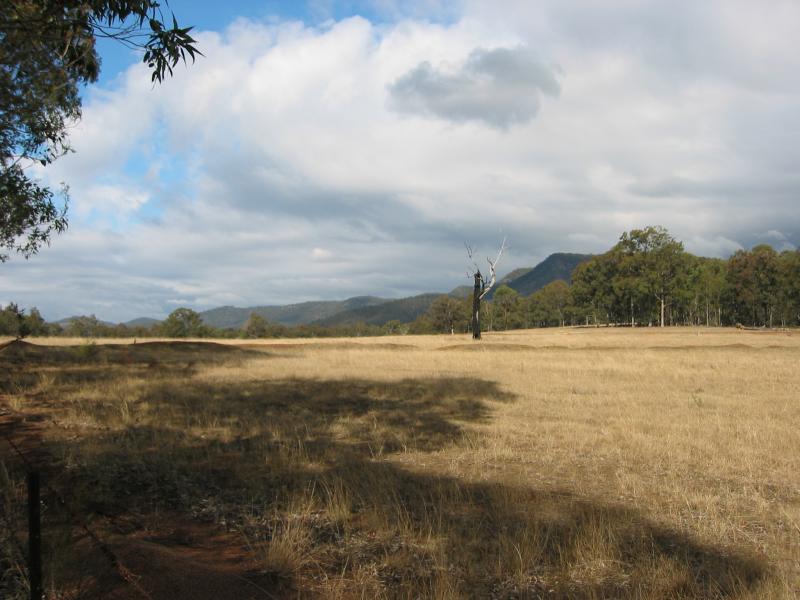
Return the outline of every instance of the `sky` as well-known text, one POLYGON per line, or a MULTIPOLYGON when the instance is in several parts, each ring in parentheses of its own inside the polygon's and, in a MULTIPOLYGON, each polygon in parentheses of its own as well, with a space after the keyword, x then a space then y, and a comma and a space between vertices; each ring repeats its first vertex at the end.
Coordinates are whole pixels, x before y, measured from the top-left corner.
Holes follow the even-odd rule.
POLYGON ((104 71, 99 82, 83 90, 83 119, 70 128, 73 153, 35 172, 46 184, 70 186, 69 229, 29 261, 17 256, 0 266, 0 302, 38 308, 49 321, 84 313, 117 323, 142 316, 161 318, 180 306, 201 310, 223 305, 253 306, 367 295, 399 297, 468 285, 465 243, 492 257, 505 237, 509 243, 498 272, 534 265, 553 252, 603 253, 627 230, 662 224, 694 254, 723 257, 762 242, 781 250, 800 246, 800 4, 794 0, 620 1, 413 1, 205 2, 173 0, 169 4, 182 25, 192 25, 203 57, 157 87, 137 54, 107 41, 100 45, 104 71))

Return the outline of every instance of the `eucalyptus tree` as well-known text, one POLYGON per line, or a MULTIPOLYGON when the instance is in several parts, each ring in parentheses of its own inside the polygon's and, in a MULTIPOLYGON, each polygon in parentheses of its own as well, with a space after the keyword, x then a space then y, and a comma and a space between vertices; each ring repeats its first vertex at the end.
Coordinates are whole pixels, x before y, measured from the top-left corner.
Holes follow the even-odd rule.
POLYGON ((268 322, 264 317, 254 312, 251 312, 242 329, 242 333, 245 338, 257 339, 266 337, 268 330, 268 322))
POLYGON ((4 307, 0 307, 0 335, 6 335, 21 338, 26 337, 30 331, 27 318, 25 314, 25 310, 20 308, 17 304, 13 302, 4 307))
POLYGON ((687 256, 680 241, 675 240, 662 226, 649 226, 640 230, 636 229, 623 233, 616 247, 624 254, 628 277, 632 279, 630 289, 639 294, 643 301, 650 299, 657 301, 659 312, 659 325, 665 327, 666 306, 673 300, 683 284, 687 269, 687 256))
POLYGON ((569 284, 563 280, 559 279, 549 283, 534 293, 531 298, 535 302, 539 309, 542 320, 546 326, 554 325, 563 327, 565 325, 567 316, 567 309, 571 303, 572 296, 569 284))
POLYGON ((800 250, 796 249, 789 251, 784 251, 778 256, 779 300, 781 318, 783 326, 800 324, 800 250))
POLYGON ((739 250, 731 256, 728 262, 727 280, 732 292, 733 308, 737 319, 755 326, 771 326, 777 301, 779 276, 778 267, 778 254, 772 247, 766 244, 754 246, 751 250, 739 250))
POLYGON ((722 323, 722 312, 727 283, 726 279, 727 271, 727 264, 725 260, 716 258, 700 258, 700 272, 699 285, 700 297, 705 309, 705 323, 708 327, 713 321, 719 327, 722 323))
POLYGON ((505 330, 509 329, 509 324, 514 324, 517 320, 517 312, 519 307, 520 301, 519 293, 512 288, 506 285, 500 285, 493 295, 493 303, 500 312, 502 318, 503 328, 505 330))
POLYGON ((97 38, 109 38, 142 52, 142 59, 150 68, 152 82, 161 82, 179 62, 200 54, 188 28, 180 28, 173 14, 170 21, 157 0, 6 0, 0 4, 0 262, 6 261, 14 251, 28 258, 50 241, 51 236, 66 230, 68 194, 66 186, 54 191, 31 175, 32 165, 46 166, 70 151, 68 130, 81 116, 80 86, 95 82, 100 74, 101 61, 96 51, 97 38))
POLYGON ((464 304, 458 299, 446 294, 438 297, 433 301, 427 312, 427 316, 431 327, 435 331, 439 333, 455 333, 456 330, 463 331, 463 323, 467 320, 464 308, 464 304))
POLYGON ((609 251, 578 265, 572 275, 572 294, 574 303, 579 306, 585 307, 587 311, 587 322, 590 315, 595 325, 601 322, 609 323, 617 321, 624 311, 624 301, 619 295, 619 289, 613 284, 619 273, 619 264, 618 257, 609 251))
POLYGON ((173 311, 163 322, 160 326, 160 334, 166 337, 173 338, 204 337, 208 332, 208 327, 204 324, 200 315, 196 312, 188 308, 181 307, 173 311))

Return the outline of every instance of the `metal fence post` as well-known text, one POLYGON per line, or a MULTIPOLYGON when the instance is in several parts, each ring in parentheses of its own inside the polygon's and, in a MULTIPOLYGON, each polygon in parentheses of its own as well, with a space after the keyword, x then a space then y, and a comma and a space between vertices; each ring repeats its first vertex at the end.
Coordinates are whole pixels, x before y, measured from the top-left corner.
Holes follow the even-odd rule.
POLYGON ((30 595, 31 600, 42 600, 43 593, 42 582, 42 560, 41 537, 40 484, 39 472, 29 472, 27 476, 28 494, 29 553, 28 565, 29 569, 30 595))

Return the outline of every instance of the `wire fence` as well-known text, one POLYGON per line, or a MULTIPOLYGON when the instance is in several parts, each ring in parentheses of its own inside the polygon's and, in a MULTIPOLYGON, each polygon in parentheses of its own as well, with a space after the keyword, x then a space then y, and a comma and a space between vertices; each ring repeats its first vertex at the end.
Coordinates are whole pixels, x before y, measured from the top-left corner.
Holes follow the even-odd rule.
MULTIPOLYGON (((119 578, 134 590, 139 597, 152 600, 151 596, 140 584, 141 577, 135 575, 79 512, 72 507, 63 494, 56 490, 48 483, 41 467, 37 467, 14 440, 8 431, 0 429, 0 433, 23 469, 27 486, 27 502, 28 539, 27 548, 20 540, 18 534, 19 526, 13 523, 7 511, 2 511, 2 526, 7 529, 9 539, 18 555, 26 558, 26 572, 19 575, 24 578, 23 585, 28 588, 31 600, 42 600, 44 596, 42 546, 42 491, 63 510, 70 525, 78 528, 102 555, 119 578)), ((54 458, 47 453, 40 445, 37 449, 39 456, 54 462, 54 458)))

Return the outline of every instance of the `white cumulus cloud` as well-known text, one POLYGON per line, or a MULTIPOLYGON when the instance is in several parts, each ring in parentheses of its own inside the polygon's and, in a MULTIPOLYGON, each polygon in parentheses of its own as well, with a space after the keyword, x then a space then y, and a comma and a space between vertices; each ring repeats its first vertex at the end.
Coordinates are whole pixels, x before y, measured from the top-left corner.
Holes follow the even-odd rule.
MULTIPOLYGON (((38 305, 50 319, 84 311, 111 320, 168 314, 178 299, 199 310, 218 304, 256 305, 370 294, 389 296, 448 290, 465 282, 464 241, 490 254, 504 236, 512 243, 500 270, 529 265, 555 251, 604 252, 625 229, 663 224, 692 251, 720 256, 764 240, 763 232, 781 231, 783 246, 800 243, 799 179, 800 149, 800 39, 795 34, 800 4, 776 1, 766 11, 747 1, 586 3, 569 1, 499 2, 469 2, 442 24, 424 18, 425 1, 381 25, 356 16, 313 27, 296 21, 238 21, 224 31, 197 33, 204 57, 154 89, 145 66, 133 65, 108 89, 90 91, 81 123, 71 133, 75 151, 39 173, 50 183, 71 185, 71 228, 30 261, 14 260, 2 266, 2 295, 25 306, 38 305)), ((401 3, 387 2, 383 14, 395 14, 401 3)))

